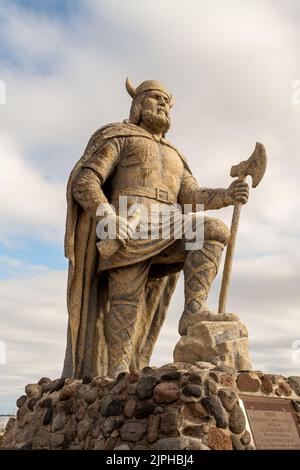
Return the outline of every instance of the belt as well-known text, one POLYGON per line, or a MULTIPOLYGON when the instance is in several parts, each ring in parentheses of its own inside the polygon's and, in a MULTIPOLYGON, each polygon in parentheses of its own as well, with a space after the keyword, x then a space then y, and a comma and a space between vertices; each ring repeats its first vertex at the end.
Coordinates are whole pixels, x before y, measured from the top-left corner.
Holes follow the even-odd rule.
POLYGON ((178 199, 173 196, 172 197, 168 191, 168 190, 163 189, 159 188, 151 188, 141 187, 143 188, 135 189, 124 189, 120 190, 120 193, 116 195, 114 193, 113 199, 120 196, 138 196, 151 198, 156 200, 160 202, 171 204, 176 204, 177 200, 178 199))

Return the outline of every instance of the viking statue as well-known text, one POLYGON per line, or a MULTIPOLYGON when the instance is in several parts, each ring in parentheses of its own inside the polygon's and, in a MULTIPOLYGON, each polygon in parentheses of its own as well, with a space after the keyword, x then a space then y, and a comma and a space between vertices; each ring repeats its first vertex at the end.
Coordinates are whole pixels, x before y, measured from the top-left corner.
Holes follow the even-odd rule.
POLYGON ((223 222, 215 218, 204 217, 204 241, 200 249, 187 250, 183 239, 160 237, 133 238, 132 225, 119 213, 118 203, 120 196, 127 196, 128 206, 138 203, 146 207, 189 204, 194 212, 199 204, 204 204, 204 210, 220 209, 236 202, 246 203, 248 198, 248 183, 235 181, 226 189, 212 189, 199 186, 192 173, 185 158, 165 137, 170 127, 170 110, 173 105, 173 97, 161 83, 153 80, 144 81, 135 89, 127 79, 126 88, 132 99, 129 119, 119 123, 108 124, 93 134, 82 157, 75 166, 69 178, 67 193, 68 203, 65 242, 65 254, 69 261, 67 301, 69 315, 67 344, 63 376, 80 378, 86 375, 116 377, 120 373, 142 368, 148 364, 156 341, 163 323, 181 270, 184 272, 185 290, 185 306, 179 325, 179 334, 186 335, 187 327, 201 321, 236 320, 237 316, 229 314, 216 314, 208 309, 206 301, 211 285, 217 273, 223 249, 228 241, 229 231, 223 222), (118 226, 120 248, 109 257, 103 258, 97 248, 98 241, 96 227, 101 219, 97 210, 103 203, 109 212, 105 215, 118 226))

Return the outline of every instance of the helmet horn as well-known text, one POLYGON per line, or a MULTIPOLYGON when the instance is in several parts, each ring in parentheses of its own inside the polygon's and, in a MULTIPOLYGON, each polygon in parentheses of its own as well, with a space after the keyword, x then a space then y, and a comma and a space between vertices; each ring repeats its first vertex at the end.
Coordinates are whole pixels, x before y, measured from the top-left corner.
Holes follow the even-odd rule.
POLYGON ((127 76, 125 84, 126 85, 126 89, 129 94, 132 98, 134 98, 136 90, 133 86, 132 83, 131 83, 129 78, 127 76))

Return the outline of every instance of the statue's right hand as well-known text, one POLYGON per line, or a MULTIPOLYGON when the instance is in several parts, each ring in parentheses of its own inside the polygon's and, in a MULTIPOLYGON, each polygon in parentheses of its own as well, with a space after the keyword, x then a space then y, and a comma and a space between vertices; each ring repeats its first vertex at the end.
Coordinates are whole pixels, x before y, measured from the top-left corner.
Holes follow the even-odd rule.
MULTIPOLYGON (((115 212, 111 212, 108 216, 105 217, 105 226, 108 226, 112 232, 111 233, 116 235, 116 238, 119 240, 125 245, 125 240, 133 236, 134 230, 133 228, 130 224, 128 220, 122 217, 117 215, 115 212)), ((103 218, 101 222, 104 222, 103 218)))
POLYGON ((116 229, 117 238, 121 241, 123 241, 127 239, 132 237, 134 233, 134 229, 133 228, 130 224, 128 220, 115 214, 114 217, 115 217, 116 229))
POLYGON ((124 246, 126 243, 125 241, 133 236, 135 228, 131 223, 130 225, 130 220, 117 215, 114 210, 106 206, 106 210, 101 213, 97 212, 97 235, 100 240, 107 237, 107 233, 111 232, 107 238, 114 239, 118 239, 124 246))

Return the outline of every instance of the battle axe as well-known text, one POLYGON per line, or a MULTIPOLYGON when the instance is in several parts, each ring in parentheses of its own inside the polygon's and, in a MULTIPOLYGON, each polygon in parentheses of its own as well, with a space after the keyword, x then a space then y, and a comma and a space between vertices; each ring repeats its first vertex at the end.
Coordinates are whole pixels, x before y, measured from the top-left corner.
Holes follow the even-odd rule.
MULTIPOLYGON (((265 148, 262 144, 257 142, 254 151, 248 160, 243 161, 239 164, 231 167, 230 177, 237 177, 243 183, 249 175, 252 177, 252 187, 255 188, 259 184, 263 177, 266 169, 267 161, 265 148)), ((231 225, 230 239, 227 248, 223 274, 222 284, 219 301, 219 313, 225 313, 232 268, 233 257, 239 222, 242 203, 235 203, 234 208, 231 225)))

